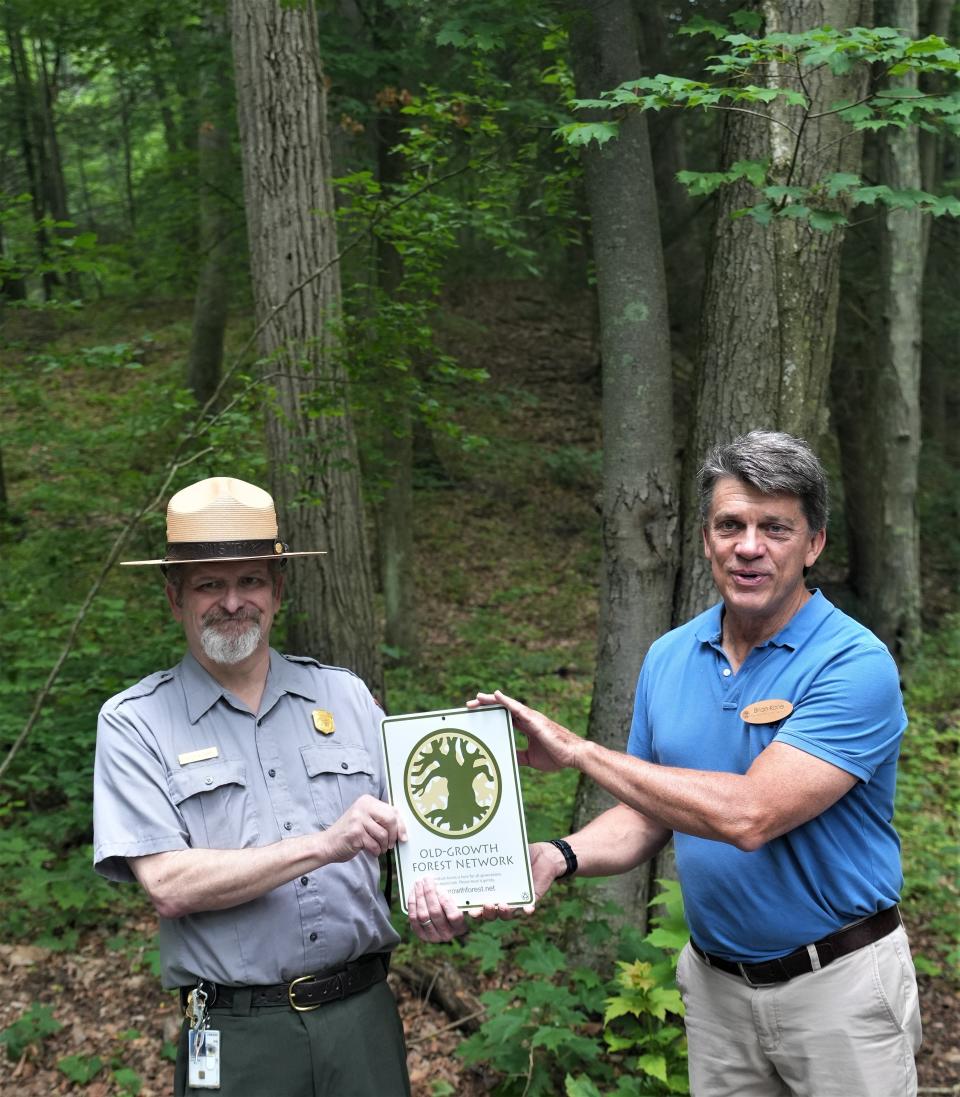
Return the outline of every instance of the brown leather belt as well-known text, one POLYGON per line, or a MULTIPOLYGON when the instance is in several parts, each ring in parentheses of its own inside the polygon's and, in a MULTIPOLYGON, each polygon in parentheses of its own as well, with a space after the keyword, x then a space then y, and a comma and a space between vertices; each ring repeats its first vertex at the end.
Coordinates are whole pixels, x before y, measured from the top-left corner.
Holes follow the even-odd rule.
POLYGON ((751 986, 762 986, 780 983, 826 966, 835 960, 877 941, 895 930, 901 923, 899 908, 895 905, 843 928, 809 945, 804 946, 782 957, 760 963, 737 963, 707 953, 691 939, 690 944, 694 951, 712 967, 724 972, 741 977, 751 986))
POLYGON ((332 972, 305 975, 290 982, 266 986, 234 986, 199 980, 197 985, 180 987, 181 1008, 186 1009, 188 994, 198 986, 207 994, 206 1008, 211 1009, 230 1009, 238 995, 250 993, 250 1008, 284 1006, 299 1011, 309 1011, 360 992, 385 979, 389 963, 389 953, 374 953, 348 963, 342 969, 332 972))

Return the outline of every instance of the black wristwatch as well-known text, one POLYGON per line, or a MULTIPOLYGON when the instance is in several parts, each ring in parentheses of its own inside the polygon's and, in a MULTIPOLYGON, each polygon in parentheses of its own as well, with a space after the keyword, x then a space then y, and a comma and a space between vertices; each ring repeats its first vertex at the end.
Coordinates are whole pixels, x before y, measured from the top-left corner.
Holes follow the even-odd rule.
POLYGON ((567 841, 563 839, 553 839, 549 842, 560 851, 564 858, 566 865, 564 872, 559 875, 556 879, 562 879, 573 875, 578 870, 578 861, 575 853, 567 841))

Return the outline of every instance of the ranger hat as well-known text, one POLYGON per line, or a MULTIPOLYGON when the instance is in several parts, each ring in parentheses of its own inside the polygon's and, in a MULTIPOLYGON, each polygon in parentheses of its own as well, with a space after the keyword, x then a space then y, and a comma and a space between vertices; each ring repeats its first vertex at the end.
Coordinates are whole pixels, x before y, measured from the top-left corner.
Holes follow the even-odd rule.
POLYGON ((264 559, 284 559, 294 556, 325 554, 322 550, 291 552, 279 536, 274 501, 270 494, 257 486, 231 477, 212 477, 179 490, 170 500, 167 509, 167 545, 164 559, 123 561, 122 565, 160 565, 264 559))

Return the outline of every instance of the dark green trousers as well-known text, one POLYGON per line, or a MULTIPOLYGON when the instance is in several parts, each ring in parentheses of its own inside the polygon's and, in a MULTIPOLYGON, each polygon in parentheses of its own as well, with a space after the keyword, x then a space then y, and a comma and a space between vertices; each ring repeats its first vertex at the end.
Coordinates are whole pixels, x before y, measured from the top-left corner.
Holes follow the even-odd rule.
POLYGON ((221 1032, 221 1086, 219 1090, 194 1089, 187 1086, 187 1025, 181 1030, 175 1074, 174 1097, 200 1097, 204 1094, 223 1097, 410 1097, 403 1030, 393 994, 385 980, 360 993, 309 1012, 298 1012, 286 1007, 250 1008, 239 993, 231 1009, 211 1009, 209 1027, 221 1032))

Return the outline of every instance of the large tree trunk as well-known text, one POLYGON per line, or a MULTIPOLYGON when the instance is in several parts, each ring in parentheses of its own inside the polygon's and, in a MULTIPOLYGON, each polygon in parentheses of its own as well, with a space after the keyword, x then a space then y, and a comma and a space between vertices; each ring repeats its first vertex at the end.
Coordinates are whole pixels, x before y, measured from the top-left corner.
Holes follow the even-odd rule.
POLYGON ((232 0, 232 33, 251 264, 260 349, 275 397, 268 408, 267 427, 272 487, 280 513, 281 533, 297 549, 328 549, 327 559, 305 558, 294 562, 288 604, 288 642, 291 649, 354 669, 375 690, 383 689, 379 631, 374 619, 372 589, 355 441, 344 375, 336 344, 340 297, 324 84, 317 42, 316 14, 312 1, 298 7, 284 6, 277 0, 232 0))
POLYGON ((198 128, 197 145, 199 228, 199 253, 203 257, 196 288, 192 334, 187 366, 187 383, 199 404, 204 405, 214 393, 220 381, 228 303, 231 216, 228 209, 228 195, 233 168, 228 127, 229 94, 222 78, 226 29, 224 16, 208 10, 204 24, 208 47, 204 54, 206 62, 200 76, 200 106, 202 119, 198 128))
MULTIPOLYGON (((618 139, 583 153, 596 268, 602 366, 603 494, 602 515, 603 550, 598 656, 588 733, 591 739, 617 750, 625 749, 638 670, 650 643, 669 626, 674 575, 677 510, 672 412, 671 371, 666 292, 654 181, 645 116, 636 111, 622 121, 618 139)), ((575 8, 571 42, 578 96, 592 97, 640 74, 638 32, 630 0, 585 0, 575 8)), ((604 882, 604 895, 620 904, 630 922, 644 926, 651 869, 647 865, 604 882)), ((611 796, 593 782, 580 779, 573 825, 578 828, 613 803, 611 796)))
MULTIPOLYGON (((834 388, 843 476, 851 586, 863 618, 902 664, 916 651, 920 636, 920 566, 916 500, 920 446, 920 405, 921 297, 924 267, 923 214, 917 209, 885 211, 880 227, 880 285, 877 311, 883 320, 876 328, 873 352, 838 364, 834 388)), ((918 189, 922 186, 918 129, 888 128, 878 135, 881 180, 895 189, 918 189)), ((878 5, 878 22, 903 29, 917 37, 917 0, 889 0, 878 5)), ((915 75, 897 76, 896 86, 916 86, 915 75)))
MULTIPOLYGON (((815 440, 825 431, 825 404, 835 330, 842 231, 820 232, 801 220, 778 218, 763 226, 750 217, 731 219, 732 212, 754 203, 754 193, 746 183, 724 188, 718 202, 714 244, 702 310, 697 404, 685 460, 681 584, 678 592, 676 621, 686 621, 715 600, 715 592, 703 554, 694 488, 696 470, 711 446, 755 428, 778 429, 815 440)), ((833 172, 859 170, 862 142, 835 113, 805 120, 798 150, 788 129, 746 113, 730 113, 725 127, 722 167, 740 160, 769 160, 775 181, 804 186, 833 172)), ((762 0, 767 33, 797 32, 815 27, 861 25, 869 16, 868 0, 762 0)), ((807 72, 801 89, 793 72, 772 67, 767 78, 772 86, 788 86, 805 91, 812 101, 810 115, 828 111, 837 101, 857 98, 866 84, 864 70, 840 77, 824 64, 807 72)), ((777 100, 769 109, 796 129, 800 128, 802 107, 787 107, 777 100)))

